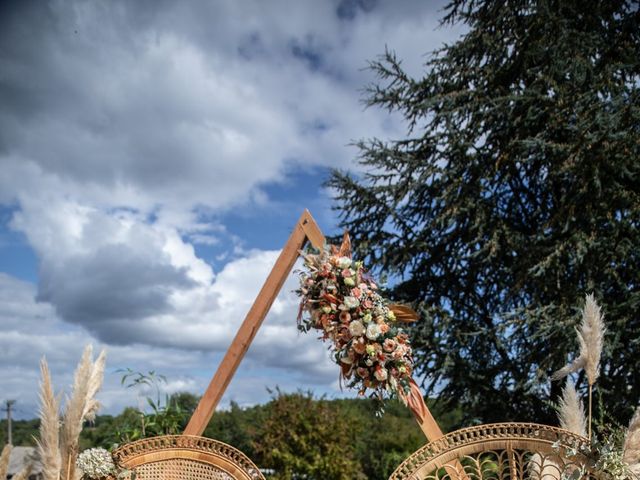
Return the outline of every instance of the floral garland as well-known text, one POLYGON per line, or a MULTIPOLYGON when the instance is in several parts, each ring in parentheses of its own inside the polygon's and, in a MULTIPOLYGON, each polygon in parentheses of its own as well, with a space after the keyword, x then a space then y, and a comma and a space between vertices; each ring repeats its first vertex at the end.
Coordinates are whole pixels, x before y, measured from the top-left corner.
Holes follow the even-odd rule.
POLYGON ((300 331, 320 330, 324 341, 330 340, 334 360, 341 368, 341 377, 349 388, 357 388, 362 396, 369 389, 373 390, 372 396, 382 399, 398 396, 404 401, 411 391, 411 376, 413 367, 412 352, 408 337, 400 326, 401 322, 412 321, 417 318, 414 312, 406 307, 390 304, 379 294, 377 285, 365 271, 361 261, 352 261, 348 236, 346 233, 341 247, 329 246, 316 253, 302 253, 306 270, 300 273, 300 287, 297 293, 302 297, 298 319, 300 331))

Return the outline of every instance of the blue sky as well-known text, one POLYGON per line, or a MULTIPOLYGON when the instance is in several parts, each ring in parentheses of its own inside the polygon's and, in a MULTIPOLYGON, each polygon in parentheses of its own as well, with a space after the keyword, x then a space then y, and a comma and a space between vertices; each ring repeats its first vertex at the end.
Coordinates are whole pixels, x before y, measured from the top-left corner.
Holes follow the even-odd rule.
MULTIPOLYGON (((405 132, 400 119, 362 105, 362 88, 375 80, 365 65, 388 48, 395 50, 409 72, 419 76, 426 53, 456 38, 459 31, 438 27, 441 2, 349 0, 287 2, 233 1, 54 1, 2 3, 0 12, 0 248, 0 400, 16 398, 18 417, 35 416, 39 358, 48 358, 58 390, 67 389, 84 344, 107 349, 108 371, 100 398, 107 414, 137 402, 136 394, 122 389, 115 369, 154 370, 168 376, 167 392, 185 390, 202 393, 302 210, 308 207, 326 234, 338 232, 330 193, 322 185, 332 168, 355 170, 353 141, 367 137, 396 138, 405 132)), ((311 335, 301 336, 296 330, 296 278, 289 278, 223 400, 248 405, 268 400, 267 388, 310 389, 327 396, 356 394, 338 389, 338 369, 330 361, 325 347, 311 335)))

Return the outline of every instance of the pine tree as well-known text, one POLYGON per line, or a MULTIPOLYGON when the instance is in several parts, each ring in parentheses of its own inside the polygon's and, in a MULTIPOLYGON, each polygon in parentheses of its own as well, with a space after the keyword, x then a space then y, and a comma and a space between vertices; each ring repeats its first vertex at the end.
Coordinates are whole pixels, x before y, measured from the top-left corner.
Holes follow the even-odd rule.
POLYGON ((484 1, 454 0, 446 8, 443 23, 465 22, 468 30, 459 40, 430 54, 421 79, 409 76, 391 50, 370 65, 379 80, 367 89, 367 104, 399 112, 407 123, 407 138, 396 140, 371 139, 360 141, 359 173, 333 172, 328 184, 335 192, 335 206, 361 257, 376 270, 391 274, 390 296, 417 304, 423 318, 412 330, 419 372, 425 375, 425 386, 444 400, 461 402, 469 417, 485 421, 516 420, 554 421, 547 401, 557 395, 561 385, 551 387, 547 376, 564 364, 576 347, 574 330, 585 293, 594 292, 605 313, 609 330, 599 390, 612 416, 624 422, 640 400, 640 15, 637 1, 525 0, 484 1))

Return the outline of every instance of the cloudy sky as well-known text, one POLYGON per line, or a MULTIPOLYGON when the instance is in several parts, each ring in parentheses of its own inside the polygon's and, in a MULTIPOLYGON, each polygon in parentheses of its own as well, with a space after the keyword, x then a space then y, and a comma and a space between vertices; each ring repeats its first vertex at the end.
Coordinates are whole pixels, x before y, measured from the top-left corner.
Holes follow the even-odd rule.
MULTIPOLYGON (((331 168, 352 168, 357 152, 349 143, 364 137, 397 137, 403 133, 403 123, 383 111, 363 108, 361 88, 375 79, 364 67, 387 47, 396 51, 410 73, 419 74, 426 53, 457 37, 457 30, 437 28, 442 6, 440 2, 363 0, 287 1, 212 0, 192 1, 13 1, 0 3, 0 400, 17 399, 17 417, 35 417, 39 359, 44 355, 50 364, 58 391, 67 388, 84 344, 107 349, 107 373, 101 399, 107 414, 137 403, 136 393, 122 389, 117 369, 154 370, 169 377, 168 391, 203 392, 304 206, 309 208, 325 233, 336 233, 337 220, 331 210, 331 195, 321 187, 331 168)), ((312 389, 319 394, 339 395, 336 366, 330 363, 325 347, 312 335, 300 336, 296 329, 295 276, 290 276, 225 396, 223 406, 232 400, 244 405, 267 401, 267 387, 312 389)))

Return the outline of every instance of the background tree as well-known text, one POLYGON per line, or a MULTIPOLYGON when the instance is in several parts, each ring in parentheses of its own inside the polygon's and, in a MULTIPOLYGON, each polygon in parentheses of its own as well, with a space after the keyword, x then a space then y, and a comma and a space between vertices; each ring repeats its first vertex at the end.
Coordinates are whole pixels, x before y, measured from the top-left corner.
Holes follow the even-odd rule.
POLYGON ((340 411, 332 408, 327 400, 314 401, 311 393, 283 394, 277 390, 277 394, 270 404, 269 412, 262 427, 262 435, 256 439, 254 447, 257 454, 261 459, 261 467, 274 469, 275 473, 271 478, 282 480, 301 478, 329 480, 353 480, 366 478, 362 472, 361 467, 355 456, 355 444, 357 436, 356 421, 352 416, 340 415, 340 411))
POLYGON ((397 299, 417 302, 423 319, 412 331, 419 370, 443 399, 460 401, 469 419, 556 421, 549 406, 548 375, 564 364, 575 349, 574 330, 585 293, 594 292, 605 313, 609 330, 599 391, 614 418, 626 422, 640 399, 640 150, 640 15, 637 1, 521 0, 485 1, 453 0, 445 10, 444 24, 463 22, 469 29, 459 40, 433 53, 426 63, 423 78, 411 78, 391 51, 370 65, 380 80, 368 88, 367 103, 401 113, 408 126, 407 138, 397 140, 372 139, 359 142, 361 175, 355 176, 335 171, 327 184, 335 190, 336 207, 362 259, 396 279, 390 292, 397 299))

